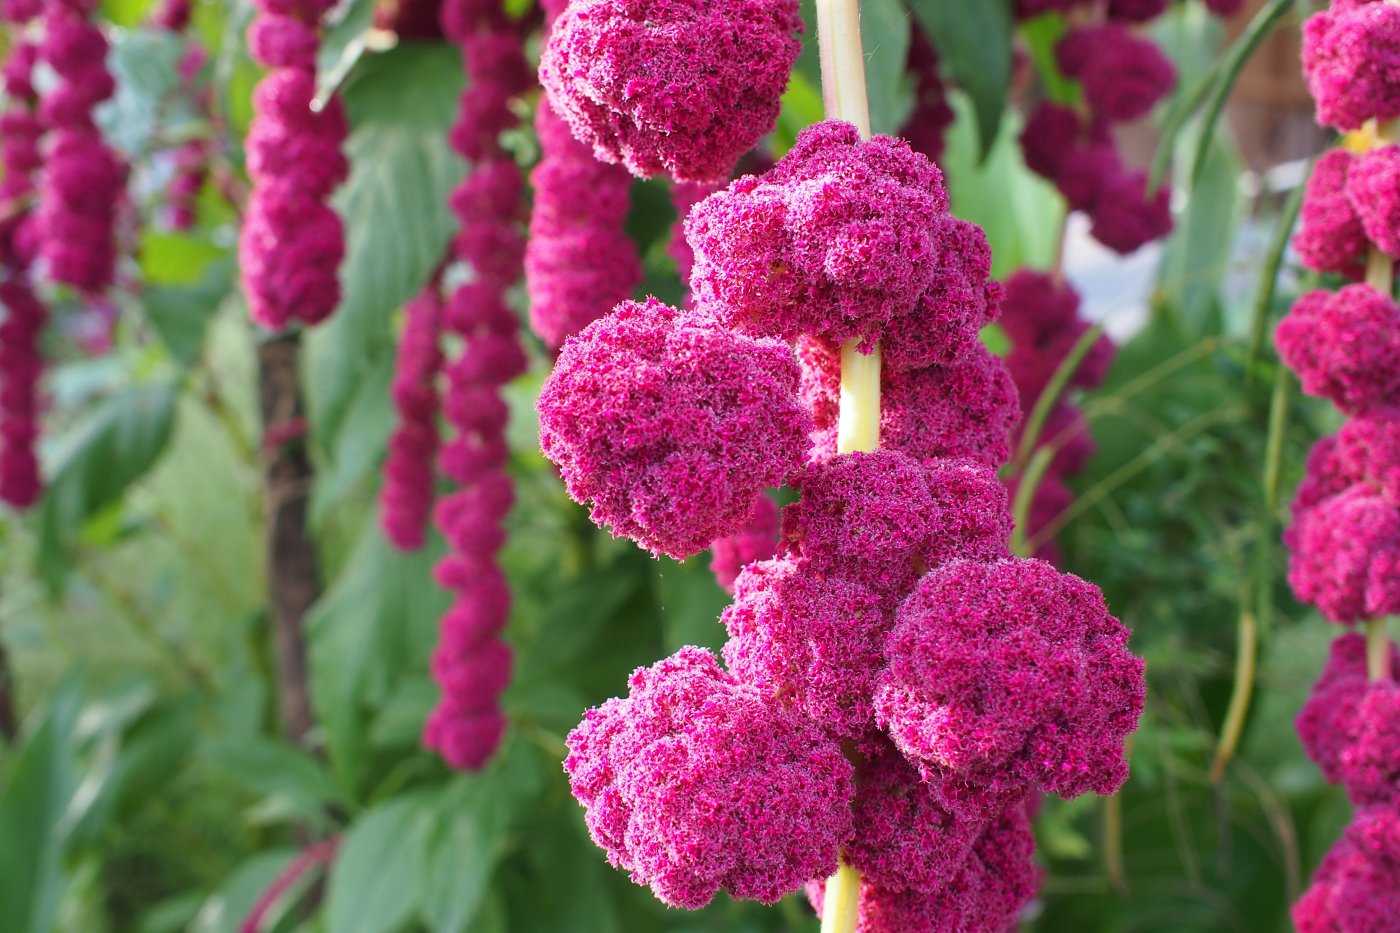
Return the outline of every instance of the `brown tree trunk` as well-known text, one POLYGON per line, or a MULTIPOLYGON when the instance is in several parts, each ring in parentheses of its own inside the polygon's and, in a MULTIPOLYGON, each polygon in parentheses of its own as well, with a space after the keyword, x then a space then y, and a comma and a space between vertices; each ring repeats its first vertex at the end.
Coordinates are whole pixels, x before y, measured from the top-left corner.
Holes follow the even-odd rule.
POLYGON ((4 644, 0 640, 0 738, 12 743, 18 735, 18 723, 14 700, 14 684, 8 657, 4 644))
POLYGON ((268 581, 277 656, 281 718, 285 734, 292 742, 304 742, 313 725, 303 621, 307 611, 321 593, 320 569, 316 550, 307 525, 308 505, 314 471, 305 444, 306 427, 299 371, 300 334, 287 332, 266 338, 258 348, 260 409, 264 428, 262 447, 268 581))

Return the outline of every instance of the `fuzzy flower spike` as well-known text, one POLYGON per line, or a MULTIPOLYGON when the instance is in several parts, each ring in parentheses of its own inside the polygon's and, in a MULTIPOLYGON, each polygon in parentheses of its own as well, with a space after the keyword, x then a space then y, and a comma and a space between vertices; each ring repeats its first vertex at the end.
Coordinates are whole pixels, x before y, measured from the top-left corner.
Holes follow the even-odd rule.
POLYGON ((792 67, 801 48, 797 36, 802 27, 796 0, 573 0, 555 23, 541 58, 540 78, 553 108, 567 121, 576 138, 591 146, 600 160, 622 163, 640 178, 664 173, 677 181, 703 183, 724 181, 739 158, 774 128, 792 67))

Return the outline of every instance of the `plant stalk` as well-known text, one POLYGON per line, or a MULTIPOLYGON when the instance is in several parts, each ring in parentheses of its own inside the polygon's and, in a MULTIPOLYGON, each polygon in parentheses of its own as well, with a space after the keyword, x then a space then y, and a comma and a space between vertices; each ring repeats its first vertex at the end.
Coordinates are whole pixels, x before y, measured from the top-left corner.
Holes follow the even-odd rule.
POLYGON ((1368 680, 1375 682, 1389 679, 1389 668, 1390 642, 1386 617, 1366 621, 1365 625, 1367 670, 1368 680))
POLYGON ((838 868, 837 872, 826 881, 822 915, 821 933, 851 933, 856 930, 861 879, 859 871, 843 862, 838 868))
MULTIPOLYGON (((872 136, 864 70, 864 53, 861 40, 859 0, 815 0, 824 110, 827 118, 853 123, 863 140, 872 136)), ((858 339, 842 345, 840 395, 838 425, 838 452, 874 451, 879 447, 882 355, 877 343, 868 354, 860 352, 858 339)), ((821 933, 854 933, 857 925, 861 877, 859 871, 843 862, 826 884, 821 933)))
POLYGON ((278 669, 280 710, 284 734, 293 743, 304 744, 314 725, 309 686, 307 651, 303 626, 305 614, 321 593, 319 558, 307 524, 313 469, 305 444, 306 425, 299 369, 300 334, 286 331, 266 338, 258 348, 260 410, 263 423, 262 465, 266 524, 265 553, 278 669))

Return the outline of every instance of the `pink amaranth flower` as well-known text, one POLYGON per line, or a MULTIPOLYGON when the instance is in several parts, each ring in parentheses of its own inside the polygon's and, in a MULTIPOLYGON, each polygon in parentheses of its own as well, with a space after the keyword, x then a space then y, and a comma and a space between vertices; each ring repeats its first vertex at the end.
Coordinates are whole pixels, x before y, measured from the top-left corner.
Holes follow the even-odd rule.
MULTIPOLYGON (((880 444, 920 460, 943 459, 970 459, 988 467, 997 467, 1010 457, 1009 437, 1021 419, 1016 388, 1002 360, 979 343, 973 343, 963 357, 949 366, 934 366, 884 374, 882 381, 880 444)), ((798 341, 798 358, 802 371, 802 398, 814 417, 813 458, 824 459, 836 454, 839 412, 840 356, 836 347, 818 339, 805 338, 798 341)))
POLYGON ((1143 663, 1127 650, 1127 630, 1108 612, 1099 589, 1042 561, 1010 559, 988 563, 955 560, 927 574, 900 608, 887 651, 889 661, 875 696, 876 720, 927 779, 941 781, 939 792, 945 805, 962 815, 985 816, 999 811, 1036 789, 1069 798, 1091 790, 1108 795, 1128 776, 1122 740, 1135 729, 1143 705, 1143 663))
POLYGON ((1298 229, 1293 238, 1293 245, 1303 265, 1318 272, 1338 274, 1355 281, 1363 275, 1368 243, 1363 225, 1347 193, 1348 175, 1358 158, 1343 148, 1333 148, 1316 161, 1306 182, 1298 229))
MULTIPOLYGON (((1091 327, 1079 314, 1080 297, 1072 287, 1047 273, 1020 268, 1006 280, 1000 323, 1013 345, 1006 364, 1019 390, 1022 408, 1027 411, 1032 408, 1073 347, 1091 327)), ((1095 388, 1106 378, 1115 353, 1111 339, 1101 334, 1069 379, 1069 387, 1095 388)))
POLYGON ((390 439, 381 494, 381 523, 387 539, 402 551, 421 548, 432 509, 435 479, 434 461, 439 442, 437 422, 440 402, 436 381, 442 365, 442 354, 439 342, 441 322, 441 299, 436 282, 405 307, 405 324, 398 349, 392 394, 399 420, 390 439))
POLYGON ((803 29, 795 0, 573 0, 555 22, 541 58, 540 78, 553 108, 568 122, 575 136, 593 147, 599 159, 623 163, 640 178, 665 173, 679 181, 706 183, 724 181, 739 158, 773 128, 800 44, 796 35, 803 29))
POLYGON ((747 525, 735 534, 715 540, 710 546, 711 556, 710 568, 721 588, 733 595, 735 582, 743 568, 751 563, 766 560, 774 556, 778 547, 779 515, 777 507, 767 495, 761 494, 755 499, 755 510, 747 525))
POLYGON ((1030 113, 1020 136, 1025 164, 1030 170, 1052 181, 1059 176, 1066 161, 1078 146, 1083 127, 1081 119, 1073 108, 1044 100, 1030 113))
POLYGON ((1276 331, 1276 343, 1282 360, 1299 376, 1305 393, 1328 399, 1345 412, 1357 413, 1392 399, 1400 384, 1400 304, 1365 284, 1352 284, 1335 293, 1319 289, 1304 294, 1280 322, 1276 331))
POLYGON ((686 223, 686 236, 696 254, 691 284, 696 300, 724 325, 746 333, 790 340, 805 332, 840 342, 856 337, 868 342, 880 339, 882 328, 894 318, 912 313, 937 274, 947 216, 947 199, 939 170, 901 140, 878 136, 863 142, 852 125, 833 121, 806 127, 789 153, 765 175, 743 177, 695 207, 686 223))
POLYGON ((945 145, 945 134, 957 116, 948 101, 946 85, 941 75, 939 55, 920 24, 915 20, 911 24, 909 49, 906 70, 913 80, 915 104, 908 119, 897 135, 907 140, 912 148, 935 163, 942 158, 945 145))
POLYGON ((1139 23, 1151 21, 1162 14, 1169 5, 1169 0, 1109 0, 1107 13, 1110 20, 1139 23))
POLYGON ((585 808, 589 834, 615 864, 669 905, 694 909, 705 906, 721 888, 735 897, 773 903, 811 878, 826 876, 836 869, 838 848, 851 834, 852 768, 835 743, 826 739, 816 725, 772 702, 723 672, 709 652, 687 646, 671 657, 632 674, 629 695, 591 710, 567 739, 570 751, 565 763, 574 795, 585 808))
MULTIPOLYGON (((856 933, 915 933, 921 931, 1005 931, 1013 928, 1017 918, 1035 892, 1041 876, 1033 860, 1035 841, 1024 808, 1018 804, 1009 808, 988 824, 956 871, 944 877, 942 888, 929 892, 914 889, 890 891, 871 884, 861 886, 856 933)), ((807 886, 808 897, 818 913, 822 912, 825 883, 817 880, 807 886)))
POLYGON ((867 741, 875 731, 871 698, 877 676, 884 662, 883 646, 892 623, 892 600, 856 580, 819 572, 798 560, 779 558, 748 565, 736 580, 734 601, 720 617, 730 637, 723 649, 724 660, 738 680, 758 689, 771 702, 785 701, 835 738, 867 741))
POLYGON ((39 434, 39 381, 45 365, 39 347, 39 338, 47 316, 47 309, 22 278, 16 277, 0 283, 0 371, 0 500, 16 508, 27 508, 37 500, 43 486, 35 447, 39 434))
POLYGON ((675 262, 678 275, 683 283, 688 283, 694 262, 694 254, 684 234, 684 223, 694 207, 714 192, 720 189, 721 185, 677 183, 671 186, 671 200, 676 213, 676 220, 673 226, 667 250, 675 262))
POLYGON ((1059 171, 1053 180, 1072 210, 1086 211, 1093 219, 1110 180, 1126 172, 1122 161, 1110 139, 1096 138, 1074 149, 1062 159, 1059 171))
POLYGON ((525 261, 531 325, 548 347, 557 350, 565 339, 611 311, 616 304, 627 299, 643 275, 637 251, 624 226, 630 206, 631 178, 623 168, 597 162, 588 147, 575 140, 564 123, 542 99, 536 114, 536 128, 543 156, 531 177, 535 194, 525 261))
POLYGON ((1017 20, 1023 20, 1033 18, 1049 12, 1066 12, 1078 5, 1083 5, 1089 0, 1014 0, 1013 12, 1017 20))
MULTIPOLYGON (((1380 407, 1348 420, 1336 437, 1335 467, 1319 467, 1335 478, 1338 485, 1364 482, 1393 505, 1400 509, 1400 407, 1380 407)), ((1342 491, 1336 487, 1332 492, 1342 491)))
POLYGON ((1353 742, 1342 754, 1342 783, 1354 805, 1361 807, 1375 805, 1394 807, 1400 802, 1400 686, 1394 679, 1396 666, 1392 655, 1391 679, 1370 683, 1359 703, 1356 716, 1358 729, 1353 742))
MULTIPOLYGON (((1358 710, 1371 685, 1368 680, 1365 638, 1360 633, 1347 633, 1333 640, 1325 668, 1296 719, 1296 728, 1305 753, 1316 764, 1329 783, 1342 783, 1346 770, 1343 761, 1344 755, 1353 747, 1362 728, 1358 710)), ((1400 676, 1400 656, 1393 645, 1389 648, 1391 677, 1400 676)))
POLYGON ((991 471, 964 461, 931 461, 928 467, 894 449, 844 454, 810 465, 791 481, 803 496, 783 511, 783 550, 819 576, 844 576, 864 582, 883 595, 895 598, 902 596, 921 571, 959 556, 988 561, 1006 556, 1010 529, 1004 492, 991 471))
POLYGON ((1117 24, 1107 24, 1071 31, 1061 42, 1061 47, 1070 50, 1059 58, 1066 74, 1078 78, 1082 84, 1086 102, 1096 118, 1112 123, 1131 121, 1146 115, 1170 92, 1176 81, 1175 69, 1155 43, 1117 24))
POLYGON ((1125 170, 1110 175, 1105 180, 1096 197, 1090 234, 1105 246, 1123 255, 1130 254, 1149 242, 1165 237, 1172 231, 1173 223, 1170 207, 1170 188, 1163 184, 1153 194, 1148 191, 1148 178, 1146 172, 1125 170))
POLYGON ((1331 621, 1344 624, 1400 612, 1400 509, 1364 485, 1358 485, 1298 514, 1284 536, 1290 550, 1289 581, 1299 601, 1314 605, 1331 621))
POLYGON ((538 398, 542 450, 557 466, 573 499, 593 503, 593 520, 655 552, 682 559, 707 548, 713 540, 738 532, 751 518, 756 496, 766 487, 781 484, 805 459, 810 420, 797 401, 798 370, 787 345, 705 327, 701 319, 680 313, 653 298, 644 303, 627 302, 568 341, 538 398))
POLYGON ((1369 119, 1388 120, 1400 115, 1400 8, 1388 3, 1377 2, 1345 7, 1336 7, 1316 13, 1304 24, 1302 54, 1304 74, 1316 104, 1317 122, 1343 130, 1357 130, 1369 119))
POLYGON ((253 92, 254 118, 247 137, 247 167, 253 186, 239 243, 239 258, 244 292, 252 319, 267 329, 280 329, 296 321, 310 325, 326 320, 341 300, 338 270, 345 253, 344 226, 338 214, 326 203, 329 196, 348 176, 348 163, 341 149, 350 131, 342 100, 334 95, 317 110, 312 107, 316 92, 315 52, 319 42, 318 24, 331 5, 323 0, 260 0, 248 36, 250 51, 259 63, 271 69, 253 92))
POLYGON ((1292 908, 1292 918, 1299 933, 1396 933, 1400 928, 1400 812, 1392 807, 1371 807, 1358 812, 1342 838, 1331 849, 1314 876, 1312 885, 1292 908))
POLYGON ((1400 257, 1400 146, 1389 145, 1373 149, 1358 158, 1352 165, 1347 178, 1347 196, 1369 240, 1392 258, 1400 257))

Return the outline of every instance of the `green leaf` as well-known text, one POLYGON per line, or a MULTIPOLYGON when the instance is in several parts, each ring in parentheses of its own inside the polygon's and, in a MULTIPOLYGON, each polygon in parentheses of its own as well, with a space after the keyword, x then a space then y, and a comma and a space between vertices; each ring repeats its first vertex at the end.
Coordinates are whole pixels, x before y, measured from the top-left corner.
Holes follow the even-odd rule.
POLYGON ((428 840, 437 820, 430 798, 419 794, 395 797, 366 812, 349 829, 332 866, 327 890, 326 933, 388 933, 401 927, 417 909, 428 840))
POLYGON ((393 356, 387 353, 377 357, 364 374, 345 408, 344 427, 327 440, 326 463, 319 473, 312 493, 311 514, 313 525, 318 527, 353 493, 369 482, 372 489, 396 420, 390 388, 394 372, 393 356))
POLYGON ((432 566, 442 547, 438 539, 422 551, 404 554, 390 547, 373 520, 367 523, 357 547, 335 582, 312 609, 307 619, 313 697, 332 764, 343 786, 353 794, 366 774, 370 711, 378 709, 394 695, 400 676, 420 674, 427 669, 428 656, 439 618, 449 605, 450 595, 432 582, 432 566))
POLYGON ((147 319, 174 359, 184 367, 189 367, 196 361, 202 346, 207 326, 232 288, 234 266, 233 262, 222 261, 209 264, 197 284, 183 287, 149 287, 143 290, 141 301, 147 319))
POLYGON ((378 354, 393 354, 392 313, 422 289, 445 254, 456 225, 447 204, 449 193, 465 174, 465 165, 449 148, 446 131, 454 120, 464 79, 459 53, 451 46, 416 43, 363 59, 343 92, 352 130, 346 149, 352 166, 349 180, 336 196, 336 205, 346 220, 347 255, 341 271, 343 300, 334 318, 308 336, 308 407, 318 436, 327 444, 336 436, 351 400, 378 354))
POLYGON ((286 812, 293 812, 304 818, 318 819, 324 815, 324 808, 329 804, 345 805, 347 801, 321 763, 306 752, 276 740, 255 736, 245 736, 213 742, 209 748, 208 755, 214 767, 238 784, 255 793, 267 795, 286 802, 286 812))
POLYGON ((709 567, 710 556, 707 551, 678 565, 668 561, 661 564, 654 578, 657 600, 667 651, 672 652, 687 644, 718 650, 726 638, 725 628, 719 623, 720 613, 731 600, 718 585, 709 567))
POLYGON ((78 681, 68 680, 51 695, 46 712, 10 762, 0 785, 0 912, 6 930, 16 933, 47 933, 53 928, 59 900, 66 882, 62 863, 65 845, 58 826, 78 786, 77 766, 73 759, 71 741, 81 699, 78 681))
POLYGON ((911 25, 903 0, 865 0, 860 4, 861 36, 865 60, 868 103, 873 133, 896 135, 908 118, 914 104, 912 86, 906 76, 906 71, 911 25))
POLYGON ((85 523, 102 509, 119 500, 126 489, 155 463, 169 440, 173 425, 177 391, 173 385, 153 385, 128 388, 109 397, 71 433, 64 448, 58 455, 41 505, 38 560, 40 573, 52 593, 58 593, 67 571, 66 551, 85 523))
POLYGON ((260 853, 250 858, 233 871, 221 887, 205 901, 188 929, 188 933, 238 933, 244 920, 260 897, 299 854, 294 850, 276 849, 260 853))
POLYGON ((228 258, 228 250, 198 237, 180 233, 166 233, 148 229, 142 232, 139 256, 143 279, 152 285, 190 286, 203 283, 209 275, 211 265, 228 258))
POLYGON ((1011 18, 1008 0, 910 0, 910 5, 951 73, 972 100, 977 125, 980 155, 986 156, 997 137, 1009 90, 1011 70, 1011 18))

